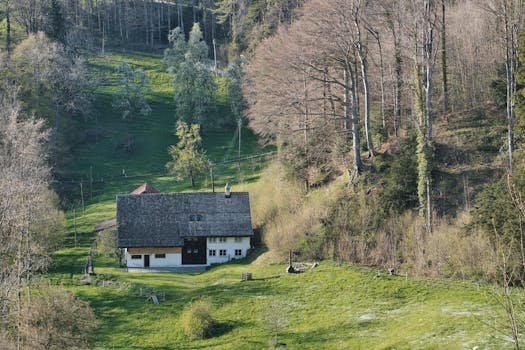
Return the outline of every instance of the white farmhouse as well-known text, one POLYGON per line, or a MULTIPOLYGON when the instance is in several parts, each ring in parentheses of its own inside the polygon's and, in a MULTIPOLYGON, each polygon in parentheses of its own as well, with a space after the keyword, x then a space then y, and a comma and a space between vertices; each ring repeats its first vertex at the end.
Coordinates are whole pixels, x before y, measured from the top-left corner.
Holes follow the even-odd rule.
POLYGON ((226 193, 205 192, 160 194, 162 193, 153 193, 146 195, 117 195, 117 246, 123 250, 127 268, 165 269, 189 266, 206 266, 245 257, 251 246, 251 240, 253 233, 251 222, 249 196, 248 192, 230 192, 228 188, 226 193))

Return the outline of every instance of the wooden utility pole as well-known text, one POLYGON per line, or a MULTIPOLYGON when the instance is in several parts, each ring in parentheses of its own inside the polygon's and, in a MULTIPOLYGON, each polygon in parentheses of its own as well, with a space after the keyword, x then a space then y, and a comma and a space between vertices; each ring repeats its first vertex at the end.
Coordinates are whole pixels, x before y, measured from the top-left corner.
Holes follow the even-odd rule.
POLYGON ((73 208, 74 220, 74 236, 75 248, 77 248, 77 233, 76 216, 76 208, 73 208))
POLYGON ((216 48, 216 41, 214 37, 212 40, 213 46, 214 62, 214 69, 213 69, 216 74, 217 72, 217 65, 216 48))
POLYGON ((85 210, 84 201, 83 188, 83 184, 82 179, 80 183, 81 200, 82 206, 83 216, 85 216, 85 210))
POLYGON ((213 169, 213 165, 211 165, 210 168, 211 186, 212 184, 212 192, 215 193, 214 178, 213 169))
POLYGON ((238 120, 238 131, 239 129, 238 136, 238 158, 240 158, 241 154, 241 142, 242 124, 242 120, 240 117, 238 120))
POLYGON ((90 167, 90 199, 93 199, 93 193, 92 189, 93 185, 93 179, 92 164, 90 167))

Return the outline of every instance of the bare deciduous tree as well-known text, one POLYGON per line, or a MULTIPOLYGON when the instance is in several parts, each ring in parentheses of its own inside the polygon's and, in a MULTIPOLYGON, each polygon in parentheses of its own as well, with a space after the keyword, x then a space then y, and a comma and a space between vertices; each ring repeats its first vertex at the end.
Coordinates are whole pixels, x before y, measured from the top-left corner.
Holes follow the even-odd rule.
POLYGON ((0 249, 0 306, 1 314, 10 316, 0 320, 4 324, 10 324, 14 331, 13 338, 20 349, 22 317, 26 307, 23 303, 24 289, 28 296, 34 274, 44 270, 50 262, 49 254, 63 237, 63 216, 55 207, 55 202, 48 186, 50 179, 50 169, 47 164, 46 143, 49 134, 44 128, 44 122, 40 119, 26 118, 22 115, 20 106, 14 96, 5 96, 0 103, 0 140, 0 189, 4 194, 0 200, 0 235, 2 242, 0 249))

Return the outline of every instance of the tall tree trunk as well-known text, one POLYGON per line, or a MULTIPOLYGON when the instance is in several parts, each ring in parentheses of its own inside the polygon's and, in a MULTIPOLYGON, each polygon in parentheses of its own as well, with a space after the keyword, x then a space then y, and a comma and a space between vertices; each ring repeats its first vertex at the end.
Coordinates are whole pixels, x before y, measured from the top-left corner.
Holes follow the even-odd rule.
POLYGON ((358 119, 357 110, 356 78, 348 61, 345 65, 343 72, 344 76, 344 126, 345 136, 352 130, 352 148, 354 159, 354 172, 357 176, 362 172, 362 165, 360 151, 360 140, 358 119), (350 100, 350 93, 351 95, 351 103, 350 100))
POLYGON ((149 28, 147 12, 147 0, 143 0, 144 10, 144 31, 146 36, 145 37, 145 44, 148 44, 149 42, 149 28))
POLYGON ((163 4, 161 3, 157 3, 157 12, 158 18, 157 16, 158 41, 160 45, 162 41, 161 29, 162 17, 162 8, 163 4))
POLYGON ((193 170, 190 166, 189 175, 191 183, 191 187, 194 188, 195 186, 195 182, 193 172, 193 170))
POLYGON ((425 79, 425 120, 427 132, 427 138, 428 142, 432 142, 433 135, 432 126, 432 94, 433 72, 432 62, 433 46, 433 26, 431 18, 433 5, 432 4, 433 0, 425 0, 426 24, 426 29, 424 32, 423 56, 425 79))
POLYGON ((80 19, 79 10, 79 1, 77 0, 75 0, 74 6, 75 18, 75 25, 78 26, 80 25, 80 22, 79 17, 80 19))
POLYGON ((20 332, 22 324, 22 276, 23 272, 22 259, 22 249, 24 237, 24 231, 22 228, 20 231, 20 236, 18 241, 17 256, 17 350, 21 350, 21 339, 20 332))
POLYGON ((513 130, 515 122, 515 105, 514 96, 516 92, 516 71, 518 67, 517 48, 518 50, 518 40, 523 14, 523 4, 521 0, 516 3, 513 1, 503 0, 503 7, 504 30, 505 44, 505 59, 507 87, 506 91, 507 119, 507 137, 509 160, 509 174, 513 173, 514 134, 513 130))
POLYGON ((381 101, 381 114, 382 126, 385 131, 387 127, 387 125, 386 127, 385 107, 386 103, 385 100, 385 96, 384 73, 384 67, 382 47, 381 40, 379 33, 375 32, 374 35, 376 39, 378 45, 380 64, 380 79, 381 101))
POLYGON ((149 19, 149 23, 150 41, 150 45, 154 45, 154 39, 155 33, 154 26, 154 22, 153 18, 154 14, 154 5, 153 0, 150 0, 149 5, 148 15, 149 19))
POLYGON ((211 15, 211 30, 212 40, 213 42, 216 38, 216 30, 215 26, 216 26, 215 14, 212 10, 211 15))
POLYGON ((119 29, 120 37, 121 41, 124 37, 123 26, 122 18, 123 16, 123 9, 122 11, 123 4, 123 0, 121 0, 118 2, 119 6, 119 17, 118 15, 119 23, 119 29))
POLYGON ((420 195, 420 205, 425 207, 426 230, 430 235, 433 230, 433 219, 432 215, 433 209, 431 168, 432 170, 432 141, 433 137, 432 124, 432 88, 433 78, 432 74, 433 70, 432 64, 433 44, 433 24, 432 17, 435 7, 434 0, 424 0, 424 23, 422 39, 422 72, 421 76, 424 82, 422 86, 424 90, 424 107, 423 112, 424 120, 421 121, 421 128, 423 132, 422 148, 419 155, 420 159, 419 183, 418 188, 420 195), (424 204, 421 202, 423 191, 425 198, 424 204))
POLYGON ((371 132, 370 107, 369 87, 367 67, 367 61, 362 42, 362 39, 360 27, 358 20, 358 13, 356 13, 354 18, 354 22, 356 29, 358 38, 357 43, 357 50, 359 58, 361 69, 361 76, 363 84, 364 103, 365 121, 365 132, 367 147, 369 153, 369 157, 374 157, 374 150, 371 132))
POLYGON ((92 0, 87 0, 86 4, 85 5, 85 9, 87 20, 87 25, 89 32, 89 33, 93 34, 92 15, 92 0))
POLYGON ((58 140, 59 122, 59 105, 58 101, 56 102, 55 103, 55 117, 54 136, 54 141, 55 145, 58 145, 58 140))
POLYGON ((125 28, 125 32, 126 42, 129 38, 129 6, 128 1, 130 0, 124 0, 125 8, 125 19, 124 24, 125 28))
POLYGON ((443 113, 446 114, 449 112, 449 101, 448 80, 448 76, 447 72, 448 68, 447 63, 446 37, 446 5, 445 0, 441 0, 442 14, 441 39, 441 66, 442 82, 443 104, 443 113))
POLYGON ((182 3, 179 3, 180 21, 180 25, 179 25, 183 32, 184 32, 184 8, 182 3))
POLYGON ((192 11, 193 19, 193 23, 196 23, 197 21, 196 11, 195 0, 191 0, 192 11))
POLYGON ((414 108, 417 121, 416 120, 417 143, 416 147, 418 178, 418 189, 419 211, 420 215, 425 221, 426 232, 431 232, 430 218, 431 214, 430 177, 430 150, 427 138, 425 107, 423 81, 423 76, 421 66, 416 62, 414 69, 415 80, 414 97, 414 108))
POLYGON ((105 49, 106 33, 106 28, 105 21, 103 21, 102 26, 102 38, 101 53, 103 54, 105 53, 105 49))
POLYGON ((399 136, 398 130, 401 125, 401 90, 403 85, 402 74, 402 65, 401 44, 399 36, 395 29, 394 24, 392 24, 392 31, 394 42, 394 53, 395 67, 394 71, 395 75, 394 94, 394 131, 396 136, 399 136))
MULTIPOLYGON (((306 168, 308 168, 310 164, 308 145, 308 139, 309 117, 308 91, 307 79, 307 75, 305 72, 303 75, 303 101, 304 105, 303 124, 304 129, 303 130, 303 134, 304 150, 306 158, 306 168)), ((305 189, 308 193, 309 189, 309 181, 307 175, 305 178, 305 189)))
POLYGON ((99 32, 103 31, 102 30, 101 15, 100 11, 100 7, 98 3, 98 0, 95 0, 96 12, 97 10, 98 27, 99 32))
POLYGON ((168 31, 171 30, 172 30, 171 23, 171 4, 168 4, 167 7, 167 19, 168 27, 168 31))
POLYGON ((111 32, 115 33, 118 26, 118 12, 117 14, 118 8, 119 8, 117 4, 117 0, 113 0, 113 31, 111 32))
POLYGON ((11 47, 12 41, 11 34, 11 30, 10 11, 11 13, 10 5, 10 1, 8 0, 6 2, 5 12, 6 20, 6 49, 9 57, 11 53, 11 47))

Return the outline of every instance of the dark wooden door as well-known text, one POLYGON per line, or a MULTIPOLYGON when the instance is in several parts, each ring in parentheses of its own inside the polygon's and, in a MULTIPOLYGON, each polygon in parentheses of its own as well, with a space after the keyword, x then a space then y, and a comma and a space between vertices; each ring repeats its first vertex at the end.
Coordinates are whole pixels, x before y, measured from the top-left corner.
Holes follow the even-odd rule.
POLYGON ((191 238, 185 238, 183 247, 182 252, 182 264, 206 264, 206 237, 193 237, 191 238))
POLYGON ((150 266, 150 256, 149 254, 145 254, 144 257, 144 267, 147 268, 150 266))

